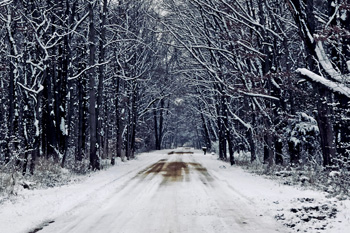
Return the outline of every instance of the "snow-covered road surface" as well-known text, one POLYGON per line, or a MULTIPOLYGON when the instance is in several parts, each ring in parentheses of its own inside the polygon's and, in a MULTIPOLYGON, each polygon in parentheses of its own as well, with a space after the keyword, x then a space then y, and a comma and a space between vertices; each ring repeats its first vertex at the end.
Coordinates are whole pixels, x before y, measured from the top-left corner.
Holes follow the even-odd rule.
POLYGON ((42 233, 53 232, 73 232, 77 233, 96 232, 117 232, 121 233, 152 232, 162 233, 167 232, 206 232, 210 233, 219 232, 283 232, 272 217, 263 217, 256 211, 254 202, 243 196, 236 190, 218 177, 201 164, 200 157, 187 154, 166 155, 153 164, 139 170, 136 175, 125 181, 121 184, 117 181, 108 185, 108 195, 102 200, 93 199, 53 220, 54 222, 43 228, 42 233))
MULTIPOLYGON (((116 232, 120 233, 167 232, 179 233, 186 232, 196 233, 198 232, 219 233, 230 232, 293 232, 297 229, 304 230, 308 232, 320 232, 311 229, 307 226, 300 225, 293 229, 283 226, 281 222, 277 222, 274 216, 278 214, 288 219, 291 207, 297 207, 293 200, 300 200, 304 198, 323 202, 328 200, 319 192, 303 190, 281 185, 274 181, 250 174, 237 167, 231 167, 227 164, 217 160, 215 156, 209 155, 204 156, 199 150, 192 154, 174 154, 168 155, 168 150, 140 155, 138 160, 128 162, 97 173, 80 183, 44 190, 23 190, 17 198, 6 202, 0 207, 0 233, 49 233, 67 232, 81 233, 94 232, 103 233, 116 232)), ((349 223, 348 211, 345 204, 343 211, 338 213, 342 222, 335 225, 323 232, 346 232, 349 223)))

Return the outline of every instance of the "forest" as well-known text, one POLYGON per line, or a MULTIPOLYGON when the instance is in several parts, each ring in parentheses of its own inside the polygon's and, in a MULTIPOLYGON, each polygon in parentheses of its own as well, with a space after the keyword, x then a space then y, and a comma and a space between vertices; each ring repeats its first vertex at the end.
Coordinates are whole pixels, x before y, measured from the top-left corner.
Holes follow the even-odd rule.
POLYGON ((350 149, 350 2, 345 0, 167 0, 1 0, 0 5, 0 135, 0 174, 18 172, 24 175, 34 174, 39 163, 45 161, 79 172, 86 170, 98 170, 102 168, 101 161, 107 160, 114 165, 116 158, 133 159, 138 152, 185 146, 199 148, 204 147, 232 165, 236 163, 235 155, 244 153, 248 163, 264 164, 269 168, 277 165, 288 167, 319 167, 348 174, 350 149))

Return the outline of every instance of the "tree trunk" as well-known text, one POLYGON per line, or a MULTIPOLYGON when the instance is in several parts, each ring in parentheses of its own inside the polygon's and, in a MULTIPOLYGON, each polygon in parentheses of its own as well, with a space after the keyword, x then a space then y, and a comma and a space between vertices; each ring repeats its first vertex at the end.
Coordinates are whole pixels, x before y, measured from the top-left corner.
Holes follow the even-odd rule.
POLYGON ((332 158, 335 158, 336 150, 335 146, 334 133, 332 124, 331 119, 332 114, 328 103, 330 103, 330 92, 323 87, 319 87, 318 92, 319 90, 319 95, 317 103, 317 121, 320 131, 321 145, 323 157, 323 166, 332 165, 332 158))
POLYGON ((158 131, 159 129, 158 138, 159 136, 158 143, 159 143, 157 147, 159 147, 156 149, 161 150, 162 146, 163 133, 163 129, 164 115, 163 117, 164 109, 164 101, 163 97, 160 101, 160 109, 159 122, 159 126, 158 131))
MULTIPOLYGON (((103 109, 102 105, 103 97, 103 83, 104 79, 105 67, 104 65, 99 65, 98 73, 99 75, 98 92, 97 105, 96 116, 98 123, 97 131, 98 133, 97 137, 99 148, 99 154, 101 158, 101 154, 103 151, 103 139, 104 135, 103 130, 103 109)), ((99 63, 101 64, 105 62, 105 55, 106 33, 106 29, 105 24, 106 26, 107 4, 107 0, 103 0, 102 11, 101 9, 100 20, 100 30, 99 51, 99 63)))
MULTIPOLYGON (((96 109, 95 76, 95 68, 91 68, 89 72, 89 96, 90 100, 89 107, 90 139, 90 168, 93 170, 100 170, 100 163, 99 158, 97 154, 97 128, 96 109)), ((88 38, 89 44, 89 65, 93 67, 95 63, 95 51, 96 53, 95 39, 94 16, 94 6, 95 2, 89 2, 89 40, 88 38)))
POLYGON ((256 159, 256 147, 253 133, 253 129, 251 128, 249 128, 247 132, 248 141, 250 146, 251 160, 250 158, 251 162, 254 162, 256 159))
MULTIPOLYGON (((9 102, 8 123, 8 131, 6 140, 7 148, 6 152, 5 153, 5 161, 6 165, 9 161, 10 163, 11 153, 11 145, 16 133, 15 132, 17 127, 18 127, 15 114, 16 101, 15 82, 15 76, 13 72, 15 69, 11 61, 9 66, 11 70, 10 69, 9 76, 9 102)), ((14 56, 12 45, 11 46, 11 55, 14 56)))
POLYGON ((274 148, 272 132, 270 132, 270 128, 271 124, 270 125, 268 118, 267 120, 265 117, 264 122, 267 132, 265 133, 264 140, 264 163, 266 163, 269 165, 267 166, 272 166, 274 163, 274 148))
POLYGON ((155 146, 156 150, 161 150, 162 139, 163 135, 163 120, 164 103, 164 99, 161 99, 160 102, 160 109, 154 108, 153 113, 154 123, 155 141, 155 146), (158 117, 158 112, 159 114, 159 120, 158 117))
POLYGON ((131 153, 130 157, 133 159, 135 157, 134 155, 135 149, 136 135, 137 117, 137 104, 136 106, 137 98, 137 87, 135 87, 133 95, 132 106, 132 113, 131 132, 131 136, 130 141, 131 139, 130 146, 131 153))
POLYGON ((76 155, 75 160, 80 162, 83 158, 83 151, 85 143, 85 124, 86 126, 85 119, 85 93, 84 88, 86 85, 85 77, 81 76, 78 81, 78 131, 78 140, 77 151, 76 155))
MULTIPOLYGON (((8 64, 10 69, 9 74, 9 100, 8 125, 8 129, 6 141, 7 148, 5 152, 5 163, 10 162, 11 154, 15 151, 12 151, 14 148, 17 143, 14 142, 19 133, 19 126, 18 115, 14 114, 19 111, 17 94, 16 89, 16 84, 18 76, 18 72, 15 73, 15 70, 19 71, 16 66, 18 58, 13 58, 18 55, 16 53, 16 45, 13 39, 14 29, 13 31, 11 27, 7 27, 7 35, 10 51, 10 58, 8 64)), ((13 14, 12 10, 8 10, 8 20, 10 20, 9 24, 12 23, 13 14)), ((16 24, 13 26, 16 27, 16 24)))
POLYGON ((211 141, 208 128, 203 114, 201 111, 200 116, 201 114, 202 126, 202 130, 204 138, 205 144, 205 146, 209 152, 211 149, 211 141))
POLYGON ((122 148, 122 140, 123 142, 122 133, 123 122, 122 119, 122 115, 119 109, 119 93, 120 83, 119 78, 117 78, 117 82, 115 102, 116 121, 116 128, 117 126, 116 135, 116 155, 121 158, 122 148))
MULTIPOLYGON (((72 96, 73 96, 73 85, 72 81, 68 82, 68 75, 73 77, 73 66, 72 61, 73 57, 72 50, 70 46, 69 41, 71 39, 69 35, 65 35, 63 39, 65 51, 64 53, 66 58, 64 59, 66 60, 64 70, 66 73, 64 76, 66 80, 67 91, 66 104, 65 108, 67 108, 65 112, 66 121, 65 122, 65 127, 63 149, 63 156, 61 166, 63 168, 68 155, 69 142, 71 134, 71 124, 74 104, 72 96)), ((73 25, 74 21, 75 10, 75 6, 73 5, 72 9, 70 9, 69 0, 66 0, 66 8, 65 15, 68 19, 69 25, 73 25)))

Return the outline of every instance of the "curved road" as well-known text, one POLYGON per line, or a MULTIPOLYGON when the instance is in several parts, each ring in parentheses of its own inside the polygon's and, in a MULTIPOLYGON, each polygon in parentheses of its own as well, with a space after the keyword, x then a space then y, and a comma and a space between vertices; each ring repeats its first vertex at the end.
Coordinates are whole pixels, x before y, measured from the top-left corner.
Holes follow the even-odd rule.
POLYGON ((60 232, 65 233, 71 232, 78 233, 98 232, 107 233, 144 233, 178 233, 189 232, 193 233, 202 232, 214 233, 235 232, 259 232, 263 233, 284 232, 284 228, 277 224, 273 218, 261 217, 254 209, 254 203, 243 196, 226 182, 202 165, 197 157, 187 154, 170 154, 165 156, 155 163, 136 172, 133 177, 117 185, 110 184, 102 200, 95 200, 93 194, 89 201, 79 205, 70 211, 52 221, 48 222, 41 227, 33 231, 43 233, 52 232, 56 233, 60 232))

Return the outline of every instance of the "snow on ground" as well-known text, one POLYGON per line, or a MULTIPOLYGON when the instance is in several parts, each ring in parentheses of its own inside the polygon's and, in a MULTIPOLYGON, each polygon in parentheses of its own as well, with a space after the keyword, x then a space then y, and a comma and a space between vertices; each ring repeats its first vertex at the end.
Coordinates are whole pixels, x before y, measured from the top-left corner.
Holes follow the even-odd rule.
POLYGON ((218 160, 212 155, 204 155, 199 150, 191 154, 176 153, 168 155, 169 150, 140 154, 137 160, 129 161, 93 174, 79 183, 41 190, 22 190, 15 196, 0 205, 0 233, 59 232, 124 232, 128 233, 137 232, 279 232, 348 232, 350 228, 350 202, 326 198, 324 193, 284 185, 257 175, 251 174, 238 167, 231 167, 226 163, 218 160))
POLYGON ((235 189, 243 196, 251 200, 257 206, 257 210, 262 215, 266 214, 273 217, 278 221, 288 227, 290 232, 315 232, 338 233, 348 233, 350 228, 350 201, 340 201, 334 198, 326 198, 327 194, 322 192, 304 189, 303 187, 287 186, 280 183, 276 180, 272 180, 253 174, 249 173, 238 167, 231 167, 226 164, 218 166, 219 160, 215 163, 211 162, 216 157, 204 157, 201 162, 205 166, 215 175, 219 178, 227 181, 229 186, 235 189))
POLYGON ((28 232, 36 227, 51 221, 60 215, 64 214, 92 198, 97 199, 102 199, 108 195, 109 183, 121 183, 133 176, 136 171, 157 161, 159 158, 164 156, 164 150, 163 152, 142 155, 139 160, 128 161, 119 164, 107 170, 97 172, 83 182, 78 184, 72 184, 48 189, 38 190, 30 190, 24 189, 15 196, 0 205, 0 232, 5 233, 28 232))

